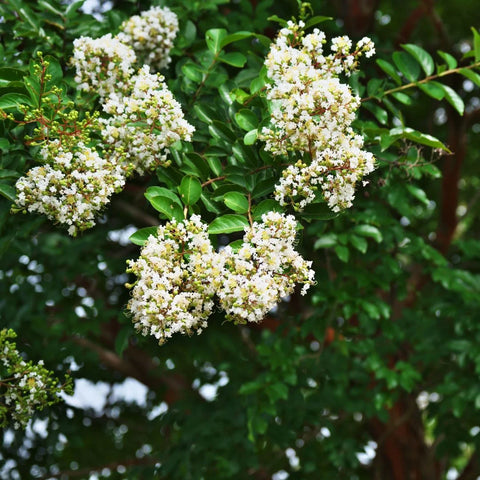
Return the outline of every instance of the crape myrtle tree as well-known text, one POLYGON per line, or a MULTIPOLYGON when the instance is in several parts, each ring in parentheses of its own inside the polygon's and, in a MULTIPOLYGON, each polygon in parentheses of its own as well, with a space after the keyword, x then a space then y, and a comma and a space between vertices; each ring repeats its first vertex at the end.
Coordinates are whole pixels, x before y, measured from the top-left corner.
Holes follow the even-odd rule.
POLYGON ((114 2, 95 17, 82 12, 83 2, 9 0, 0 3, 0 129, 0 427, 2 431, 1 478, 256 479, 476 479, 480 474, 480 358, 478 321, 480 310, 478 191, 480 39, 476 2, 408 0, 404 2, 352 0, 316 2, 230 1, 114 2), (81 394, 86 381, 108 390, 101 409, 68 400, 71 393, 81 394), (143 403, 115 395, 115 387, 129 377, 148 389, 143 403))

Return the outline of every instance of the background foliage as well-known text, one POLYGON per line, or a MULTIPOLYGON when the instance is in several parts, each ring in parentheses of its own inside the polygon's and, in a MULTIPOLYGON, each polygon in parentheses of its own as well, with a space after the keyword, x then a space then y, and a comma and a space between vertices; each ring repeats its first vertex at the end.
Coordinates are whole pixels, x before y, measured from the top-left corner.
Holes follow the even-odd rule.
MULTIPOLYGON (((279 25, 268 16, 287 18, 298 13, 297 2, 207 0, 202 2, 173 0, 167 4, 178 14, 181 28, 165 79, 197 131, 194 143, 170 151, 175 168, 131 180, 123 192, 115 197, 98 226, 74 239, 42 217, 9 213, 15 180, 32 162, 32 150, 22 142, 26 130, 1 122, 0 219, 0 324, 18 332, 17 344, 30 360, 41 360, 61 378, 71 368, 72 378, 115 385, 130 376, 149 388, 144 406, 108 398, 102 411, 59 404, 37 414, 27 432, 3 430, 2 478, 88 478, 92 472, 103 478, 227 479, 256 478, 441 479, 456 472, 461 480, 479 476, 480 388, 479 310, 480 306, 478 195, 480 184, 478 161, 480 122, 479 75, 463 72, 444 74, 479 60, 480 44, 469 28, 479 26, 477 2, 402 1, 360 1, 312 1, 314 13, 339 19, 321 24, 329 36, 348 33, 355 41, 367 34, 376 42, 378 62, 366 62, 350 82, 365 101, 355 128, 367 136, 366 147, 377 155, 378 165, 367 188, 359 190, 353 209, 334 217, 319 203, 299 217, 305 226, 299 247, 305 257, 314 260, 317 284, 307 297, 293 296, 259 325, 233 326, 217 314, 201 337, 176 337, 160 348, 153 338, 137 336, 123 308, 127 301, 125 259, 137 257, 139 249, 127 239, 136 229, 159 224, 158 213, 143 195, 148 187, 161 186, 176 192, 185 174, 204 182, 226 175, 218 189, 209 184, 192 210, 199 210, 206 221, 233 212, 225 199, 226 192, 250 193, 256 203, 268 199, 282 168, 256 169, 273 161, 244 135, 265 119, 265 106, 258 92, 264 86, 263 59, 279 25), (222 46, 206 33, 213 28, 257 33, 222 46), (204 394, 215 387, 216 397, 204 394), (37 428, 43 418, 46 429, 37 428)), ((64 94, 74 98, 73 73, 68 63, 74 38, 115 32, 123 20, 149 7, 151 2, 118 1, 98 20, 81 12, 82 1, 65 6, 55 1, 10 0, 0 4, 0 52, 4 65, 0 70, 0 108, 5 108, 12 95, 27 95, 25 83, 11 68, 25 68, 38 49, 60 61, 64 94)), ((218 237, 223 244, 237 237, 218 237)))

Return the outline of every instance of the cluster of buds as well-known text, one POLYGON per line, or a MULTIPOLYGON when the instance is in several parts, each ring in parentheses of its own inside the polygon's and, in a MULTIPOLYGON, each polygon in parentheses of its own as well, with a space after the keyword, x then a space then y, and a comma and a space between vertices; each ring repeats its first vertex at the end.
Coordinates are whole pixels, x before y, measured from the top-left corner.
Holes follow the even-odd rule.
POLYGON ((277 155, 285 154, 289 151, 302 153, 302 159, 285 170, 275 192, 276 199, 283 205, 290 204, 299 211, 314 200, 316 191, 320 185, 324 196, 332 210, 337 211, 351 206, 357 181, 374 169, 374 158, 372 154, 362 150, 363 138, 355 134, 350 126, 360 105, 360 99, 352 94, 350 87, 337 77, 343 73, 348 75, 358 66, 358 58, 363 55, 369 57, 375 53, 373 43, 367 38, 361 39, 352 53, 352 41, 347 37, 339 37, 332 40, 332 54, 324 55, 323 46, 326 42, 324 33, 316 29, 311 34, 305 35, 303 22, 296 24, 289 22, 288 27, 281 30, 266 59, 267 74, 271 82, 267 87, 267 98, 271 103, 271 127, 262 128, 261 138, 266 141, 266 149, 277 155))
POLYGON ((50 371, 45 368, 42 360, 36 364, 25 361, 12 340, 17 336, 13 330, 2 329, 0 335, 0 428, 6 427, 10 421, 15 429, 24 428, 36 410, 40 410, 60 400, 59 394, 62 390, 71 393, 71 382, 68 378, 65 386, 58 386, 59 382, 50 371))
POLYGON ((16 206, 20 211, 36 212, 44 214, 50 219, 67 226, 69 234, 75 236, 78 232, 92 227, 95 223, 95 217, 98 213, 110 200, 112 194, 121 190, 125 182, 124 171, 120 166, 102 158, 96 151, 79 142, 74 148, 63 149, 58 140, 49 143, 43 147, 40 154, 44 164, 31 169, 17 181, 16 186, 17 191, 16 206))
POLYGON ((150 66, 156 70, 159 70, 165 67, 170 63, 171 59, 169 55, 171 49, 179 28, 177 16, 171 10, 166 7, 153 7, 139 15, 133 16, 120 25, 120 32, 116 37, 122 42, 131 46, 134 50, 139 61, 150 66))
POLYGON ((103 125, 102 135, 108 152, 113 156, 122 151, 134 170, 141 174, 156 167, 168 165, 167 159, 168 147, 179 140, 190 141, 194 128, 184 118, 180 104, 176 101, 164 82, 164 78, 159 74, 150 74, 148 66, 144 66, 139 72, 130 79, 128 89, 125 94, 112 93, 103 105, 104 111, 109 114, 108 118, 100 120, 103 125))
POLYGON ((174 220, 159 228, 156 236, 151 235, 143 247, 138 261, 129 261, 129 271, 139 277, 134 285, 128 307, 132 313, 135 326, 145 335, 152 334, 162 343, 175 332, 191 334, 195 330, 199 333, 206 327, 208 318, 213 308, 215 294, 228 319, 237 323, 258 322, 285 297, 292 293, 297 283, 303 283, 302 294, 313 284, 314 273, 310 268, 311 262, 305 261, 294 248, 296 225, 294 217, 272 212, 262 216, 262 223, 255 222, 245 233, 241 247, 235 252, 229 245, 217 254, 213 249, 207 234, 207 227, 195 214, 188 220, 178 223, 174 220))

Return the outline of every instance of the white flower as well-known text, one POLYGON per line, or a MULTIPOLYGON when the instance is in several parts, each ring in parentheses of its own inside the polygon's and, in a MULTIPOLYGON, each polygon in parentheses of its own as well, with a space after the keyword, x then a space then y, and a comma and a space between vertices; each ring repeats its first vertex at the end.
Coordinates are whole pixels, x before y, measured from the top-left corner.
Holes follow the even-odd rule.
POLYGON ((275 155, 284 155, 291 151, 302 153, 301 160, 286 169, 276 187, 275 198, 283 205, 290 204, 297 210, 301 210, 315 199, 316 192, 319 186, 330 207, 335 211, 351 206, 356 182, 374 169, 374 156, 362 150, 364 140, 352 131, 351 127, 361 100, 352 94, 350 87, 337 77, 342 73, 348 74, 357 67, 357 58, 363 54, 370 57, 374 52, 373 42, 365 36, 351 53, 352 41, 346 36, 334 38, 331 45, 333 54, 327 56, 323 55, 324 33, 316 29, 312 34, 304 35, 300 26, 289 23, 287 28, 281 30, 265 61, 268 76, 272 83, 267 86, 267 98, 271 104, 271 126, 263 128, 260 136, 266 143, 265 148, 275 155))
POLYGON ((42 213, 51 219, 68 227, 68 234, 74 235, 83 230, 95 226, 95 217, 99 212, 110 200, 112 194, 121 190, 125 182, 125 175, 119 166, 104 159, 94 150, 87 147, 82 143, 78 143, 73 151, 64 151, 57 140, 46 145, 40 152, 45 165, 32 168, 16 182, 17 195, 16 202, 18 207, 27 211, 42 213))
POLYGON ((144 63, 149 65, 157 70, 166 67, 171 61, 169 54, 178 31, 178 20, 176 14, 166 7, 152 7, 149 10, 142 12, 140 16, 136 15, 123 22, 120 28, 120 32, 116 37, 122 42, 132 47, 140 60, 144 63))
POLYGON ((243 246, 235 253, 229 245, 219 253, 220 265, 219 269, 221 273, 215 280, 217 294, 221 307, 225 310, 227 318, 239 323, 252 322, 259 322, 274 307, 279 303, 282 298, 292 293, 297 283, 303 283, 302 293, 303 295, 313 282, 314 272, 310 268, 311 262, 306 261, 295 251, 294 246, 296 230, 296 222, 293 216, 288 216, 275 212, 270 212, 262 216, 262 223, 255 222, 246 232, 243 238, 243 246))
POLYGON ((76 69, 76 75, 75 79, 80 89, 89 92, 97 92, 102 98, 115 91, 120 91, 127 87, 128 81, 134 70, 132 66, 136 60, 135 52, 130 46, 126 45, 110 34, 108 34, 97 39, 93 39, 89 37, 80 37, 74 41, 74 49, 73 53, 72 64, 76 69))
POLYGON ((160 165, 168 165, 167 159, 168 147, 179 140, 190 141, 194 128, 185 119, 180 105, 174 98, 164 81, 163 75, 151 74, 148 66, 144 66, 139 72, 130 79, 127 91, 123 94, 112 93, 104 103, 103 108, 111 116, 100 120, 103 125, 102 135, 107 146, 107 150, 114 156, 119 156, 119 160, 127 163, 141 175, 160 165))
POLYGON ((190 219, 179 223, 173 220, 164 227, 160 225, 156 236, 151 235, 143 247, 139 259, 135 261, 128 261, 129 271, 135 274, 138 278, 132 291, 132 297, 127 305, 132 314, 135 327, 145 335, 152 334, 161 344, 177 332, 191 335, 195 330, 199 332, 207 326, 207 319, 213 308, 213 298, 215 291, 212 279, 218 275, 216 256, 208 237, 206 225, 202 223, 199 216, 193 215, 190 219))

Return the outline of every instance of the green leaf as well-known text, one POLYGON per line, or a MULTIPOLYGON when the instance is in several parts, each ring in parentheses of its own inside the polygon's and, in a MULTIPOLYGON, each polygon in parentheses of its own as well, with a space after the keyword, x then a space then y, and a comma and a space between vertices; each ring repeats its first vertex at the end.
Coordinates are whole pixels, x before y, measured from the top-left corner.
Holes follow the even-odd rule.
POLYGON ((13 203, 15 203, 16 193, 16 191, 14 187, 10 185, 6 184, 0 183, 0 195, 4 196, 6 198, 13 203))
POLYGON ((233 131, 223 122, 218 121, 214 119, 208 127, 209 131, 214 138, 223 140, 230 144, 236 142, 237 137, 233 131))
POLYGON ((358 225, 354 227, 353 232, 358 235, 371 238, 375 240, 378 243, 382 242, 383 238, 381 233, 379 229, 377 227, 370 225, 365 224, 363 225, 358 225))
POLYGON ((251 111, 246 109, 242 109, 234 115, 235 120, 239 127, 246 131, 250 131, 255 129, 258 124, 258 119, 256 115, 251 111))
POLYGON ((315 16, 306 21, 305 28, 306 29, 308 29, 323 22, 333 20, 333 17, 321 16, 315 16))
POLYGON ((182 72, 187 78, 196 83, 201 83, 202 79, 203 79, 204 73, 201 67, 191 61, 190 61, 186 63, 181 67, 182 72))
POLYGON ((183 201, 186 205, 194 205, 200 198, 202 191, 202 187, 200 182, 197 177, 189 175, 184 177, 183 176, 179 189, 180 194, 183 201))
POLYGON ((393 97, 400 102, 406 105, 412 105, 413 102, 410 96, 402 92, 395 92, 391 94, 392 96, 393 97))
POLYGON ((379 67, 388 75, 399 85, 401 85, 402 81, 395 68, 392 64, 386 61, 381 59, 377 59, 376 62, 379 67))
POLYGON ((425 191, 418 187, 412 184, 407 184, 406 187, 410 194, 425 205, 427 206, 429 205, 429 201, 425 191))
POLYGON ((221 42, 220 46, 222 48, 231 43, 250 37, 254 35, 252 32, 246 31, 239 31, 232 34, 225 36, 221 42))
POLYGON ((150 235, 156 235, 158 228, 159 227, 152 226, 150 227, 146 227, 138 230, 129 237, 129 240, 134 244, 141 246, 143 246, 148 239, 150 235))
POLYGON ((368 247, 368 243, 366 239, 360 236, 354 235, 350 235, 349 238, 350 243, 359 251, 364 254, 367 251, 368 247))
POLYGON ((454 69, 457 67, 458 63, 456 59, 450 54, 442 51, 437 51, 438 55, 445 61, 449 69, 454 69))
POLYGON ((179 48, 183 49, 193 44, 196 38, 197 29, 195 25, 192 21, 188 20, 187 21, 182 28, 179 36, 178 34, 178 39, 176 43, 179 48))
POLYGON ((420 66, 411 55, 405 52, 397 52, 399 51, 393 53, 392 58, 395 64, 400 71, 410 82, 414 82, 418 79, 420 72, 420 66))
POLYGON ((448 152, 450 151, 441 141, 434 137, 430 135, 419 132, 408 127, 404 128, 398 128, 390 129, 390 135, 395 136, 399 135, 402 137, 424 145, 429 146, 433 148, 438 148, 444 150, 448 152))
POLYGON ((254 220, 259 221, 261 220, 262 215, 270 211, 283 212, 283 207, 276 201, 272 199, 265 199, 258 204, 253 208, 252 215, 254 220))
MULTIPOLYGON (((450 87, 446 85, 440 84, 445 93, 445 97, 447 101, 451 104, 460 115, 463 115, 464 111, 464 103, 460 96, 450 87)), ((0 100, 1 102, 1 97, 0 100)))
POLYGON ((314 250, 316 250, 322 248, 330 248, 336 246, 338 243, 338 238, 336 234, 332 233, 328 233, 328 234, 323 235, 316 240, 314 244, 314 250))
POLYGON ((442 84, 433 81, 423 84, 419 84, 419 88, 425 93, 431 97, 437 99, 435 100, 440 100, 444 98, 445 96, 445 92, 442 87, 442 84))
POLYGON ((245 228, 249 227, 249 222, 244 216, 235 214, 229 214, 218 217, 209 224, 208 231, 209 234, 223 234, 236 232, 245 230, 245 228))
POLYGON ((285 20, 276 15, 273 15, 267 18, 268 21, 272 21, 278 23, 283 27, 284 27, 288 26, 288 22, 285 20))
POLYGON ((330 209, 326 203, 314 203, 307 205, 303 211, 298 213, 305 219, 318 220, 328 220, 337 217, 339 213, 334 212, 330 209))
MULTIPOLYGON (((22 175, 18 172, 13 170, 4 169, 0 169, 0 179, 7 178, 18 178, 22 175)), ((2 139, 0 139, 0 140, 4 140, 2 139)))
POLYGON ((249 204, 248 200, 246 196, 238 192, 229 192, 224 195, 223 200, 226 206, 230 209, 238 213, 246 213, 249 208, 249 204))
POLYGON ((14 68, 8 67, 2 67, 0 70, 0 87, 5 86, 12 82, 17 82, 22 81, 26 73, 22 70, 14 68))
POLYGON ((209 107, 205 105, 200 105, 197 103, 193 107, 198 119, 205 123, 210 124, 213 122, 215 115, 215 111, 213 110, 209 107))
POLYGON ((379 123, 385 125, 388 123, 388 115, 387 111, 372 102, 368 101, 370 102, 365 102, 362 106, 373 114, 379 123))
POLYGON ((225 63, 238 68, 242 68, 245 64, 247 62, 247 58, 242 53, 238 52, 233 52, 229 53, 223 53, 219 56, 219 60, 225 63))
POLYGON ((3 109, 17 108, 22 105, 27 105, 32 106, 31 101, 29 97, 23 94, 15 93, 8 93, 1 96, 0 99, 0 108, 3 109))
POLYGON ((474 50, 475 62, 479 62, 480 60, 480 33, 473 27, 471 27, 472 32, 474 37, 474 50))
POLYGON ((433 59, 429 53, 425 50, 417 45, 411 44, 403 44, 402 48, 412 55, 419 63, 422 67, 426 75, 429 76, 433 73, 435 65, 433 59))
POLYGON ((205 37, 208 49, 213 53, 217 54, 221 51, 222 47, 222 42, 227 35, 227 31, 222 28, 217 29, 211 29, 207 31, 205 37))
POLYGON ((182 207, 182 203, 176 194, 170 190, 166 188, 157 186, 152 186, 147 189, 144 195, 149 202, 156 196, 161 196, 169 198, 172 202, 176 203, 180 207, 182 207))
POLYGON ((51 76, 51 78, 48 83, 53 84, 58 86, 59 82, 63 79, 63 72, 60 64, 58 60, 52 56, 48 55, 43 59, 49 64, 45 72, 51 76))
POLYGON ((245 134, 244 139, 244 144, 247 145, 253 145, 256 141, 258 137, 258 133, 257 129, 254 129, 245 134))
POLYGON ((169 197, 163 196, 158 195, 153 197, 150 201, 151 205, 158 211, 162 213, 170 220, 174 218, 178 221, 184 220, 183 209, 174 202, 169 197))
POLYGON ((123 352, 127 347, 129 342, 129 339, 132 333, 132 327, 130 326, 124 326, 118 333, 115 339, 115 352, 119 355, 121 356, 123 352))
POLYGON ((480 75, 470 69, 463 68, 459 70, 460 75, 461 74, 473 82, 475 85, 480 86, 480 75))
POLYGON ((342 245, 337 245, 333 248, 336 254, 341 261, 345 263, 348 262, 349 258, 349 249, 346 247, 342 245))

